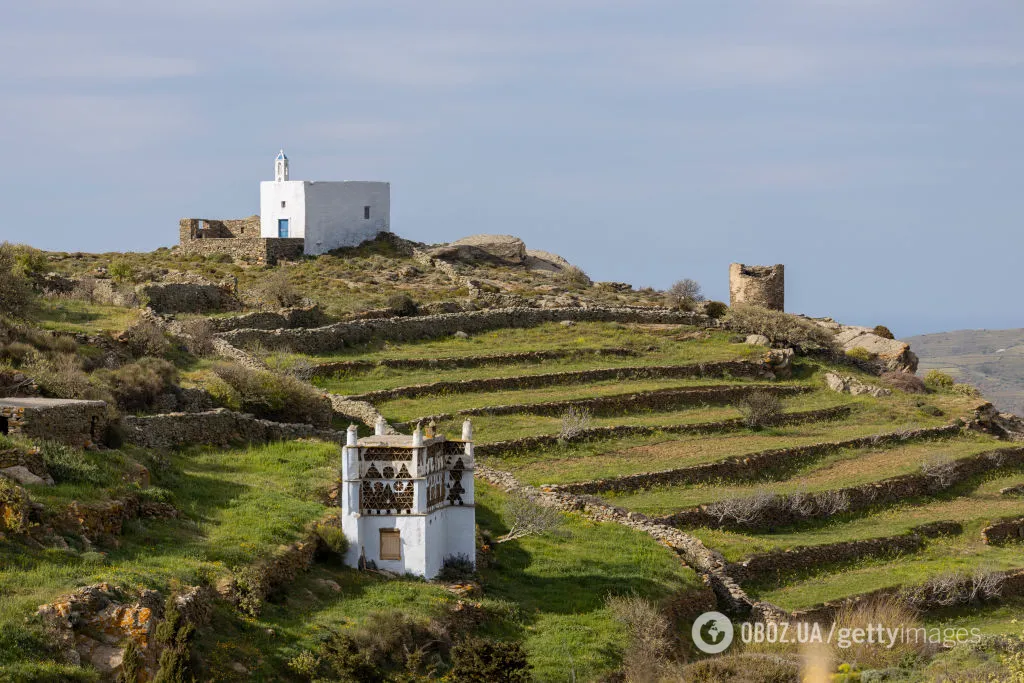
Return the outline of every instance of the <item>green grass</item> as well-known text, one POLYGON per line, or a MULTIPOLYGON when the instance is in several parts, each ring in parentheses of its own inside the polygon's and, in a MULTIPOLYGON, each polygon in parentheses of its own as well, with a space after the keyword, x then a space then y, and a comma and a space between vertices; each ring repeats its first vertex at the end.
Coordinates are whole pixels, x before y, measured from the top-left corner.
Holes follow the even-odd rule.
POLYGON ((645 491, 619 495, 608 495, 607 499, 622 507, 652 515, 662 515, 701 504, 730 498, 747 497, 763 491, 779 494, 820 491, 850 487, 897 476, 920 472, 922 464, 935 459, 955 459, 998 448, 1000 443, 989 437, 972 435, 961 439, 919 442, 897 448, 877 449, 848 449, 831 454, 801 468, 793 475, 782 481, 661 487, 645 491))
POLYGON ((719 551, 730 561, 737 562, 752 554, 780 550, 802 545, 818 545, 888 536, 905 533, 913 527, 932 522, 954 520, 964 523, 983 522, 1024 514, 1024 500, 999 495, 999 489, 1021 482, 1021 473, 997 476, 986 481, 973 490, 951 498, 915 502, 892 507, 866 516, 849 518, 841 517, 824 524, 814 524, 769 534, 751 534, 704 528, 688 530, 710 547, 719 551))
POLYGON ((137 314, 136 309, 92 303, 71 299, 53 299, 38 297, 32 317, 42 329, 63 332, 94 334, 99 332, 120 331, 128 327, 137 314))

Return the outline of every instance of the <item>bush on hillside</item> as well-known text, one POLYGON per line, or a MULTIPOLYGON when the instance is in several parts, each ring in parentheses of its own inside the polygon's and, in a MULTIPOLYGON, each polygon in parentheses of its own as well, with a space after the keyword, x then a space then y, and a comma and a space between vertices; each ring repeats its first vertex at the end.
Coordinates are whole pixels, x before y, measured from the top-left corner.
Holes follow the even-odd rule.
POLYGON ((49 268, 48 260, 44 252, 24 244, 9 245, 14 259, 14 272, 21 276, 28 277, 45 273, 49 268))
POLYGON ((329 428, 332 414, 330 402, 314 388, 293 377, 260 370, 255 370, 231 363, 217 363, 213 369, 214 373, 237 393, 242 410, 252 413, 261 418, 279 422, 293 422, 306 423, 321 428, 329 428))
POLYGON ((889 329, 889 328, 883 325, 878 325, 874 327, 873 332, 876 335, 888 339, 895 339, 894 335, 889 329))
POLYGON ((57 483, 89 483, 98 484, 102 483, 99 468, 86 459, 83 452, 60 442, 52 441, 43 441, 41 445, 41 451, 47 470, 57 483))
POLYGON ((593 284, 591 278, 579 267, 570 265, 559 272, 559 279, 566 284, 575 287, 584 288, 589 287, 593 284))
POLYGON ((15 482, 4 477, 0 476, 0 509, 3 513, 0 517, 0 529, 13 533, 23 533, 28 530, 30 524, 29 519, 29 512, 31 508, 31 501, 25 490, 15 482))
POLYGON ((741 414, 747 427, 756 430, 766 427, 775 422, 782 413, 782 404, 778 397, 773 393, 765 391, 754 391, 738 404, 737 408, 741 414))
POLYGON ((798 683, 801 679, 801 660, 796 657, 748 652, 735 652, 692 662, 679 668, 678 680, 694 683, 720 683, 724 681, 741 681, 745 683, 798 683))
POLYGON ((697 304, 705 299, 700 285, 697 281, 687 278, 676 282, 666 291, 665 296, 666 304, 671 308, 687 311, 692 311, 697 304))
POLYGON ((476 569, 472 560, 468 555, 462 554, 450 555, 444 558, 442 568, 437 577, 438 580, 451 583, 465 581, 472 579, 476 573, 476 569))
POLYGON ((130 282, 134 280, 136 274, 135 267, 129 262, 123 259, 117 259, 111 263, 108 269, 108 273, 112 279, 117 283, 122 284, 130 282))
POLYGON ((672 625, 664 613, 652 602, 635 594, 625 596, 609 596, 606 600, 606 605, 615 619, 625 625, 629 636, 629 643, 623 654, 622 670, 628 681, 637 681, 644 680, 662 668, 666 661, 666 655, 672 651, 672 625))
MULTIPOLYGON (((844 628, 848 633, 855 629, 866 629, 875 624, 884 624, 888 628, 902 628, 907 632, 922 626, 914 610, 898 597, 889 595, 843 606, 836 614, 834 625, 838 634, 844 628)), ((838 660, 845 662, 858 669, 882 669, 906 665, 931 653, 933 646, 925 641, 915 642, 910 638, 903 642, 897 642, 889 648, 870 643, 847 643, 848 647, 843 648, 833 645, 833 651, 838 660)))
POLYGON ((147 317, 141 317, 121 334, 121 338, 136 358, 147 356, 162 357, 170 351, 171 345, 160 326, 154 321, 147 317))
POLYGON ((728 307, 725 303, 718 301, 708 301, 704 306, 704 314, 713 319, 722 319, 728 312, 728 307))
POLYGON ((96 400, 106 401, 111 405, 115 403, 113 397, 101 386, 92 382, 89 376, 82 368, 80 359, 76 355, 59 353, 48 357, 39 357, 26 367, 26 374, 33 377, 45 396, 60 398, 96 400))
POLYGON ((338 526, 321 523, 317 523, 314 527, 314 531, 325 547, 333 553, 343 556, 347 551, 349 546, 349 542, 342 529, 338 526))
POLYGON ((137 361, 113 370, 101 369, 95 373, 96 379, 106 385, 115 399, 119 408, 126 411, 145 410, 151 408, 159 396, 173 389, 177 382, 177 369, 169 362, 159 358, 145 357, 137 361))
POLYGON ((0 245, 0 314, 17 318, 23 318, 27 313, 34 298, 29 281, 18 269, 14 247, 6 242, 0 245))
POLYGON ((949 374, 936 370, 931 370, 925 375, 924 382, 927 387, 933 390, 940 391, 951 390, 955 383, 954 378, 949 374))
POLYGON ((528 662, 526 652, 520 643, 495 641, 470 636, 457 644, 452 650, 452 668, 450 674, 452 680, 467 683, 526 683, 531 680, 531 666, 528 662))
POLYGON ((418 304, 407 294, 401 294, 394 294, 387 299, 386 306, 393 315, 403 317, 415 316, 418 312, 418 304))
POLYGON ((966 383, 954 383, 951 389, 952 393, 970 397, 977 397, 981 396, 981 392, 977 388, 970 384, 966 383))
POLYGON ((186 349, 192 354, 198 357, 212 356, 214 352, 214 328, 211 322, 206 318, 194 318, 181 322, 182 341, 186 349))
POLYGON ((570 406, 562 416, 562 423, 559 438, 566 441, 571 440, 589 429, 591 421, 591 412, 587 407, 570 406))
POLYGON ((541 505, 522 494, 511 494, 507 500, 505 506, 505 517, 509 531, 495 542, 502 543, 533 535, 543 535, 561 531, 565 521, 561 513, 555 508, 541 505))
POLYGON ((287 273, 282 267, 279 267, 261 281, 254 289, 257 298, 267 306, 275 308, 287 308, 301 304, 302 298, 292 284, 287 273))
POLYGON ((810 320, 782 312, 750 305, 736 305, 730 310, 727 320, 730 328, 748 335, 757 334, 767 337, 773 347, 788 346, 800 351, 833 351, 836 345, 834 335, 829 331, 810 320))
POLYGON ((923 380, 915 375, 907 372, 893 371, 882 373, 880 377, 881 382, 891 388, 910 393, 926 393, 927 389, 923 380))
POLYGON ((846 357, 854 361, 869 362, 874 359, 874 355, 866 349, 862 347, 855 347, 845 351, 846 357))

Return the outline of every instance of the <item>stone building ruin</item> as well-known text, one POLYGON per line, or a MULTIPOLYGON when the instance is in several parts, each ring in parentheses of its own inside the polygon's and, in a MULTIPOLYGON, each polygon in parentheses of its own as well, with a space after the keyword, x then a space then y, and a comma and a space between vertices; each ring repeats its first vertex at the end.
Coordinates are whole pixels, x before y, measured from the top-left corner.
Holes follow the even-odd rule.
POLYGON ((350 542, 345 561, 351 566, 363 568, 371 566, 403 575, 408 572, 430 579, 440 572, 447 557, 462 556, 475 561, 474 461, 471 422, 464 422, 461 439, 451 440, 418 426, 412 435, 386 435, 384 420, 378 420, 374 436, 359 438, 354 425, 349 428, 342 459, 341 517, 343 531, 350 542))
POLYGON ((280 260, 293 260, 303 256, 304 240, 300 238, 265 238, 260 236, 260 217, 256 215, 241 219, 223 219, 184 218, 179 221, 179 253, 207 256, 213 254, 226 254, 235 259, 249 261, 259 264, 274 265, 280 260))
POLYGON ((24 398, 0 398, 0 435, 19 435, 34 439, 56 440, 78 447, 88 447, 101 442, 108 423, 106 402, 102 401, 28 397, 24 398))
POLYGON ((739 263, 731 263, 729 273, 730 305, 747 304, 780 311, 785 311, 784 264, 778 264, 771 266, 750 266, 739 263))

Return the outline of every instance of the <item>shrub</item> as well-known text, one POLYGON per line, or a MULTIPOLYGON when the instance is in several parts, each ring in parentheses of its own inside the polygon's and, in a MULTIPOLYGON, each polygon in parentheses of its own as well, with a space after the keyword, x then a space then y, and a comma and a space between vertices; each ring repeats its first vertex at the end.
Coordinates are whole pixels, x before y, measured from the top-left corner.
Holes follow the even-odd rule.
POLYGON ((349 542, 342 529, 337 526, 321 523, 317 523, 313 530, 323 543, 324 546, 334 553, 340 555, 344 555, 347 551, 349 546, 349 542))
POLYGON ((956 461, 946 456, 940 455, 936 455, 921 463, 921 470, 924 475, 935 482, 938 487, 943 488, 947 488, 953 484, 956 478, 957 470, 956 461))
POLYGON ((23 533, 29 529, 29 512, 31 505, 30 497, 20 485, 0 475, 0 529, 15 533, 23 533))
POLYGON ((5 315, 21 318, 26 315, 32 303, 34 297, 28 279, 18 271, 14 249, 9 243, 2 243, 0 247, 0 311, 5 315))
POLYGON ((667 617, 651 602, 635 594, 625 596, 609 596, 606 600, 606 605, 615 619, 625 625, 629 636, 629 643, 624 653, 622 667, 627 681, 639 681, 644 680, 664 664, 666 654, 672 650, 672 626, 667 617))
POLYGON ((27 277, 44 273, 49 269, 49 264, 45 253, 27 245, 18 244, 9 246, 13 257, 13 269, 16 274, 27 277))
POLYGON ((526 653, 521 644, 517 642, 502 642, 473 637, 469 637, 456 645, 452 650, 452 668, 450 674, 452 680, 461 683, 526 683, 531 680, 531 666, 528 662, 526 653))
POLYGON ((130 263, 123 259, 117 259, 112 262, 108 268, 108 273, 115 282, 119 283, 132 282, 135 276, 135 269, 130 263))
POLYGON ((182 322, 180 326, 185 347, 191 354, 200 357, 208 356, 214 354, 214 328, 211 322, 206 318, 193 318, 182 322))
POLYGON ((415 316, 418 311, 418 306, 414 300, 407 294, 394 294, 387 299, 386 306, 393 315, 402 317, 415 316))
POLYGON ((697 281, 687 278, 676 282, 666 291, 665 296, 666 303, 669 307, 688 311, 693 310, 696 304, 704 300, 700 284, 697 281))
POLYGON ((457 554, 448 556, 444 558, 443 565, 441 570, 437 577, 440 581, 451 582, 456 582, 469 580, 475 575, 476 571, 474 564, 470 557, 464 554, 457 554))
POLYGON ((801 351, 831 350, 835 348, 835 339, 831 332, 811 321, 794 315, 750 305, 737 305, 730 309, 727 320, 731 329, 747 334, 759 334, 768 338, 772 346, 790 346, 801 351))
POLYGON ((34 378, 45 395, 59 398, 94 399, 114 402, 109 394, 93 384, 88 376, 82 369, 78 357, 68 354, 58 354, 48 359, 40 359, 29 366, 27 373, 34 378))
POLYGON ((238 394, 242 409, 264 419, 282 422, 301 422, 324 428, 329 427, 332 415, 329 401, 314 388, 292 377, 267 371, 255 370, 231 363, 217 363, 212 371, 238 394))
POLYGON ((301 297, 294 288, 285 270, 279 267, 254 288, 257 296, 264 304, 272 307, 285 308, 295 306, 301 303, 301 297))
POLYGON ((782 407, 781 402, 775 394, 767 391, 754 391, 738 404, 737 408, 741 414, 746 425, 751 429, 758 430, 775 422, 782 413, 782 407))
POLYGON ((966 383, 954 383, 951 389, 952 393, 970 397, 977 397, 981 395, 981 393, 977 388, 970 384, 966 383))
POLYGON ((579 267, 570 265, 559 272, 559 279, 567 285, 583 288, 592 286, 592 279, 579 267))
POLYGON ((931 370, 925 375, 924 382, 928 388, 939 391, 946 390, 951 390, 955 382, 954 378, 949 374, 936 370, 931 370))
MULTIPOLYGON (((853 629, 865 629, 882 623, 887 628, 902 628, 906 634, 922 626, 913 610, 902 600, 895 596, 881 596, 870 600, 844 606, 836 613, 834 625, 836 633, 852 633, 853 629)), ((911 638, 901 638, 891 647, 879 647, 877 643, 857 642, 844 643, 850 647, 840 648, 834 645, 833 650, 836 659, 861 669, 898 667, 929 654, 930 647, 925 638, 918 642, 911 638)))
POLYGON ((95 373, 98 380, 107 384, 120 409, 128 411, 143 410, 150 408, 159 396, 172 389, 177 383, 177 370, 171 363, 160 358, 144 357, 137 361, 123 366, 115 370, 100 370, 95 373))
POLYGON ((725 303, 717 301, 708 301, 704 307, 704 314, 713 319, 722 319, 728 312, 728 307, 725 303))
POLYGON ((907 372, 893 371, 889 371, 882 374, 880 377, 881 382, 889 387, 909 393, 925 393, 927 390, 925 384, 920 378, 913 374, 907 372))
POLYGON ((171 346, 159 325, 148 317, 141 317, 124 331, 121 336, 131 352, 135 357, 150 356, 162 357, 170 351, 171 346))
POLYGON ((14 367, 18 367, 31 359, 36 353, 36 349, 30 345, 23 342, 14 341, 4 345, 0 345, 0 360, 5 360, 10 362, 14 367))
POLYGON ((864 362, 869 362, 875 358, 874 354, 873 354, 863 347, 855 347, 846 351, 845 355, 852 360, 864 362))
POLYGON ((361 652, 353 637, 346 634, 336 635, 323 645, 320 658, 321 672, 325 669, 334 680, 351 681, 362 683, 383 683, 385 679, 383 674, 366 653, 361 652))
POLYGON ((56 441, 45 441, 40 444, 44 462, 48 471, 56 483, 89 483, 98 484, 102 483, 99 468, 86 459, 82 451, 74 449, 67 445, 56 441))
POLYGON ((778 508, 781 503, 787 502, 783 499, 766 491, 760 491, 752 496, 723 499, 707 506, 706 513, 718 519, 719 524, 730 523, 746 524, 757 520, 769 511, 778 508))
POLYGON ((504 511, 506 520, 509 526, 509 531, 495 542, 501 543, 532 535, 541 535, 555 532, 560 530, 564 524, 564 518, 556 508, 542 506, 526 496, 521 494, 511 494, 506 502, 504 511))
POLYGON ((688 683, 720 683, 724 681, 742 681, 742 683, 796 683, 800 681, 801 668, 798 660, 777 655, 745 652, 740 652, 699 660, 679 668, 679 679, 688 683))
POLYGON ((921 404, 918 408, 921 413, 931 416, 936 417, 940 417, 944 414, 942 410, 936 406, 931 404, 921 404))
POLYGON ((570 440, 580 435, 589 428, 591 420, 591 413, 586 407, 570 406, 563 415, 559 438, 563 440, 570 440))
POLYGON ((882 325, 878 325, 874 327, 873 332, 876 335, 890 340, 895 339, 894 335, 886 326, 882 325))

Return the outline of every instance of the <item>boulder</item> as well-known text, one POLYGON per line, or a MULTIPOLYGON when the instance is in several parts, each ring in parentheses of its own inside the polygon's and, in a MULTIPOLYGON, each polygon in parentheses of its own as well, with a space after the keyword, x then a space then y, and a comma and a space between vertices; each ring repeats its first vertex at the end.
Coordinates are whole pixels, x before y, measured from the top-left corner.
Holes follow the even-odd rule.
POLYGON ((795 356, 795 351, 789 347, 784 349, 771 349, 764 355, 764 360, 776 379, 788 379, 792 377, 792 363, 795 356))
POLYGON ((838 393, 848 393, 852 395, 869 395, 876 398, 891 395, 891 390, 870 385, 850 376, 841 376, 836 373, 830 372, 825 374, 824 378, 827 387, 832 390, 838 393))
POLYGON ((525 262, 528 269, 533 270, 556 273, 561 271, 571 266, 567 260, 555 254, 540 250, 528 249, 525 251, 526 257, 525 262))
POLYGON ((769 346, 771 345, 769 338, 764 335, 758 334, 753 334, 746 337, 744 343, 752 345, 769 346))
POLYGON ((52 479, 48 482, 41 477, 33 473, 26 467, 21 464, 16 466, 8 467, 0 470, 0 474, 12 479, 23 485, 38 485, 53 484, 52 479))
POLYGON ((497 235, 479 234, 460 239, 447 245, 435 248, 429 252, 431 257, 449 260, 476 261, 485 260, 496 261, 509 265, 523 265, 526 261, 526 251, 524 242, 519 238, 509 235, 497 235))
POLYGON ((834 330, 836 334, 836 342, 844 352, 859 348, 863 349, 873 356, 886 370, 914 373, 918 366, 918 358, 911 350, 909 344, 893 339, 888 339, 875 334, 872 328, 856 326, 848 326, 840 325, 831 321, 815 321, 827 329, 834 330))

